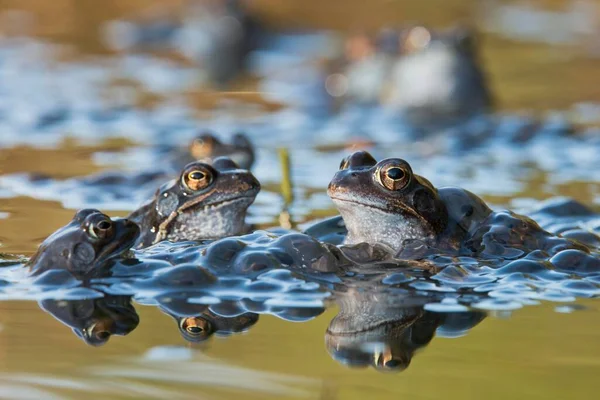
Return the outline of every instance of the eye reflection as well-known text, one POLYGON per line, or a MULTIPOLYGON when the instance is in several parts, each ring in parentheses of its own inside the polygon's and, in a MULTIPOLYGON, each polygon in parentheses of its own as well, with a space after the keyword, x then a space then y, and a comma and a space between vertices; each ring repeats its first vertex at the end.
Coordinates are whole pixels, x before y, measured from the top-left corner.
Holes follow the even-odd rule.
POLYGON ((405 174, 403 170, 399 168, 395 167, 388 169, 386 173, 387 177, 392 180, 399 180, 404 178, 405 174))
POLYGON ((112 237, 114 232, 112 220, 104 216, 103 215, 99 221, 98 218, 91 218, 91 221, 89 221, 88 233, 92 238, 97 239, 106 239, 112 237))
POLYGON ((213 334, 212 324, 208 320, 198 317, 189 317, 181 319, 180 324, 180 330, 185 339, 194 342, 202 341, 205 340, 213 334))
POLYGON ((94 347, 104 345, 113 335, 124 336, 128 334, 136 328, 139 322, 139 317, 131 303, 131 296, 117 295, 110 295, 105 293, 104 297, 95 299, 67 300, 45 300, 39 303, 42 309, 73 330, 73 332, 87 344, 94 347))
POLYGON ((196 166, 191 166, 191 171, 183 173, 181 179, 184 186, 189 190, 194 191, 198 191, 206 188, 212 183, 213 179, 212 173, 202 165, 196 166))
POLYGON ((405 165, 389 164, 380 167, 375 173, 376 180, 385 188, 392 191, 396 191, 404 189, 410 182, 410 172, 405 165))
POLYGON ((188 175, 188 180, 192 180, 197 181, 204 179, 206 176, 206 174, 201 171, 194 171, 189 174, 188 175))
POLYGON ((334 295, 336 304, 339 308, 338 313, 330 322, 325 335, 326 348, 332 358, 347 367, 371 367, 381 372, 401 372, 410 366, 413 357, 433 340, 437 333, 445 336, 462 335, 485 318, 486 314, 482 312, 450 312, 438 313, 425 310, 424 306, 429 299, 415 295, 408 297, 403 294, 388 293, 385 297, 378 290, 364 289, 362 290, 335 291, 334 295), (406 304, 407 300, 414 305, 406 304))
POLYGON ((348 158, 344 158, 341 162, 339 168, 339 170, 343 170, 348 168, 349 163, 348 158))

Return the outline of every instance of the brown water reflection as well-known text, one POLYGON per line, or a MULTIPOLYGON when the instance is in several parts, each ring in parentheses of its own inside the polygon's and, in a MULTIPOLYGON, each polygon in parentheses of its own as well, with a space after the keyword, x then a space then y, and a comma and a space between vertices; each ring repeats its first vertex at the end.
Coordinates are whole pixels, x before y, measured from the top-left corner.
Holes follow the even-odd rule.
POLYGON ((0 321, 4 327, 0 334, 1 362, 0 391, 4 392, 8 386, 19 386, 23 382, 38 382, 32 387, 73 398, 83 398, 82 392, 45 384, 41 379, 67 379, 74 385, 86 385, 95 392, 84 398, 164 398, 167 393, 174 398, 230 398, 241 395, 247 398, 300 398, 323 399, 394 398, 407 396, 413 398, 528 398, 579 399, 588 398, 600 366, 600 346, 589 322, 598 319, 597 305, 592 300, 581 302, 590 309, 569 314, 556 314, 550 304, 520 310, 509 319, 488 317, 465 337, 456 339, 436 338, 413 359, 412 366, 400 374, 380 374, 371 369, 350 369, 342 367, 330 358, 324 348, 323 339, 326 326, 336 311, 330 311, 313 321, 300 324, 288 323, 267 315, 247 333, 226 338, 217 338, 198 346, 185 345, 170 318, 154 308, 136 306, 142 320, 140 326, 126 338, 113 337, 107 346, 100 348, 88 347, 52 318, 37 311, 34 303, 0 303, 0 321), (171 360, 158 363, 159 346, 182 346, 171 351, 171 360))
MULTIPOLYGON (((141 320, 139 327, 126 337, 114 337, 102 348, 89 347, 55 319, 40 310, 35 302, 0 302, 0 398, 174 398, 261 398, 356 399, 370 398, 453 399, 473 398, 582 399, 592 398, 600 370, 600 317, 597 300, 580 301, 588 309, 570 314, 555 313, 556 304, 546 303, 516 311, 509 320, 503 314, 485 319, 465 337, 456 339, 436 338, 415 356, 410 368, 400 374, 382 374, 370 369, 347 369, 330 358, 324 344, 324 333, 336 310, 330 310, 309 323, 290 323, 266 315, 248 332, 191 346, 182 339, 172 319, 153 307, 135 305, 141 320), (181 354, 181 358, 164 362, 148 360, 143 357, 160 346, 179 346, 172 354, 181 354)), ((600 102, 600 94, 595 83, 600 80, 600 59, 589 56, 589 40, 596 40, 597 34, 589 34, 579 43, 552 46, 533 42, 522 43, 484 32, 482 39, 483 58, 501 109, 542 111, 569 108, 576 102, 600 102)), ((383 23, 417 20, 441 27, 460 20, 481 25, 480 2, 475 0, 371 1, 257 0, 251 5, 275 27, 316 27, 351 31, 358 28, 373 29, 383 23)), ((32 29, 35 34, 77 47, 75 53, 104 53, 97 33, 105 19, 133 15, 150 2, 143 0, 100 1, 96 0, 1 0, 0 10, 20 8, 33 12, 37 21, 32 29)), ((0 199, 0 211, 9 215, 0 219, 0 252, 31 255, 41 240, 72 217, 73 210, 64 210, 59 203, 20 198, 0 199)), ((24 148, 0 150, 0 172, 41 172, 63 178, 91 173, 99 170, 88 157, 100 148, 82 148, 67 144, 56 150, 35 150, 24 148)), ((547 176, 541 174, 527 180, 527 188, 516 196, 541 199, 556 195, 570 196, 589 204, 598 193, 592 190, 594 182, 579 182, 547 187, 547 176)), ((548 0, 534 2, 537 7, 550 10, 564 10, 572 1, 548 0)), ((192 93, 200 105, 214 95, 196 87, 192 93)), ((510 197, 485 197, 494 204, 508 204, 510 197)), ((184 0, 152 2, 179 6, 184 0)), ((120 147, 121 142, 101 149, 120 147)), ((117 211, 109 215, 125 215, 117 211)))

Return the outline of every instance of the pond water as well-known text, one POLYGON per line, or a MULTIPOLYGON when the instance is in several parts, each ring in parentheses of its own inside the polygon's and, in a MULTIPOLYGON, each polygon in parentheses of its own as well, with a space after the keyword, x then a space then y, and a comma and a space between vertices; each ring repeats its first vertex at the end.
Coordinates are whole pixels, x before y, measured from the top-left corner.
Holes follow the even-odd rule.
MULTIPOLYGON (((171 37, 169 25, 188 10, 184 1, 156 1, 152 13, 145 2, 133 0, 107 4, 59 1, 1 2, 0 77, 0 281, 0 398, 35 399, 124 398, 306 398, 310 399, 397 398, 589 398, 600 370, 600 317, 597 299, 600 287, 599 271, 564 271, 571 260, 553 260, 549 271, 490 269, 483 260, 440 261, 447 269, 431 277, 412 270, 335 274, 272 271, 243 278, 223 274, 214 286, 183 290, 186 279, 204 284, 207 276, 170 273, 163 252, 169 250, 172 263, 203 264, 215 274, 212 255, 201 258, 184 246, 159 247, 135 255, 146 264, 139 280, 130 278, 127 260, 117 266, 115 275, 86 288, 62 276, 34 282, 17 263, 32 255, 47 236, 70 221, 76 209, 94 207, 112 216, 125 216, 153 193, 156 183, 91 184, 81 178, 103 171, 174 173, 165 155, 186 146, 199 130, 210 130, 225 138, 242 130, 256 146, 254 173, 263 187, 247 219, 260 228, 302 228, 338 212, 325 191, 343 157, 358 149, 367 148, 376 158, 401 157, 436 186, 461 186, 483 197, 493 209, 510 208, 529 214, 551 232, 564 232, 569 225, 599 234, 600 170, 599 94, 594 84, 600 77, 597 31, 600 8, 594 1, 460 1, 329 1, 255 1, 250 7, 270 27, 268 43, 251 55, 250 70, 219 91, 208 85, 210 72, 190 58, 185 35, 171 37), (391 118, 383 107, 349 105, 333 113, 318 84, 319 64, 346 36, 360 30, 417 21, 441 28, 460 21, 478 25, 481 57, 494 97, 493 117, 463 121, 434 135, 424 135, 391 118), (590 214, 547 215, 536 211, 547 199, 568 196, 590 207, 590 214), (216 334, 185 341, 177 326, 181 324, 205 324, 216 334), (128 25, 122 21, 155 21, 151 15, 166 15, 152 35, 130 34, 146 23, 128 25), (532 140, 518 141, 522 132, 532 132, 532 140), (360 327, 351 334, 343 330, 355 324, 360 327), (370 329, 360 329, 365 314, 370 329)), ((271 241, 251 236, 248 243, 269 253, 271 241)))

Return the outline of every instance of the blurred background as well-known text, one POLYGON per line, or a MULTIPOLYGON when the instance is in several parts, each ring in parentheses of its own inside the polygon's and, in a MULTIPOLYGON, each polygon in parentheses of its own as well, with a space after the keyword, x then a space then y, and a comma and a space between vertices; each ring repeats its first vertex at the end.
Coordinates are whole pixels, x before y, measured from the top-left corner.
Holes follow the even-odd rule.
POLYGON ((0 226, 4 232, 20 232, 0 237, 6 252, 29 253, 76 208, 88 206, 125 213, 150 196, 158 182, 142 187, 134 180, 123 186, 99 187, 71 179, 105 170, 153 171, 168 168, 156 159, 187 146, 196 134, 209 131, 226 142, 233 133, 244 132, 258 149, 256 173, 265 188, 255 207, 254 221, 266 226, 278 224, 280 211, 288 208, 297 223, 336 213, 323 191, 341 160, 352 149, 367 148, 377 157, 400 156, 416 164, 415 170, 439 185, 459 185, 474 191, 499 206, 526 206, 555 195, 571 195, 589 204, 597 203, 598 93, 596 86, 600 49, 598 38, 600 11, 596 1, 427 1, 419 4, 397 0, 365 2, 341 1, 320 2, 259 0, 137 1, 60 1, 49 3, 41 1, 1 1, 0 86, 0 195, 6 198, 0 226), (282 170, 278 150, 291 148, 292 197, 281 198, 282 170), (36 221, 43 215, 46 223, 23 229, 31 217, 36 221))
MULTIPOLYGON (((376 0, 369 3, 335 0, 326 2, 258 0, 239 1, 240 6, 254 18, 261 28, 275 33, 314 32, 326 32, 338 39, 357 32, 377 33, 382 27, 397 27, 417 22, 435 28, 444 28, 461 22, 479 29, 482 59, 488 72, 501 109, 523 109, 568 108, 577 103, 596 100, 597 93, 589 82, 597 76, 596 60, 600 52, 598 41, 599 18, 598 3, 592 0, 486 1, 443 1, 429 0, 420 4, 399 0, 376 0)), ((201 35, 190 34, 188 41, 184 30, 201 29, 202 7, 209 1, 145 0, 111 1, 107 2, 62 0, 51 3, 30 0, 26 1, 2 1, 4 36, 29 35, 61 45, 59 57, 105 55, 121 50, 146 50, 185 65, 193 62, 193 47, 202 47, 201 35)), ((256 82, 246 75, 233 82, 235 88, 256 89, 256 82)), ((193 85, 185 91, 198 92, 204 85, 193 85)), ((326 51, 340 51, 332 45, 326 51)))
MULTIPOLYGON (((597 210, 600 203, 600 2, 592 0, 425 0, 417 2, 405 0, 105 0, 0 0, 0 251, 4 257, 33 254, 41 240, 71 219, 75 209, 92 206, 121 217, 147 199, 161 182, 139 180, 142 173, 176 174, 193 138, 208 131, 226 143, 239 131, 247 136, 256 150, 254 172, 264 188, 250 211, 250 221, 264 228, 284 224, 301 228, 318 219, 337 214, 325 191, 342 158, 357 149, 368 149, 377 159, 390 156, 405 158, 436 186, 457 185, 479 194, 493 206, 529 211, 553 196, 570 196, 597 210), (107 183, 102 178, 107 171, 121 178, 107 183)), ((590 312, 557 316, 551 304, 526 309, 508 322, 504 312, 478 326, 465 339, 435 341, 401 377, 340 368, 325 352, 321 336, 333 314, 298 326, 266 315, 250 334, 212 342, 196 353, 187 353, 176 330, 154 306, 137 308, 145 323, 131 335, 135 340, 114 341, 103 352, 83 346, 69 331, 28 302, 3 302, 0 311, 0 397, 13 398, 78 398, 82 391, 101 399, 107 390, 114 398, 163 396, 229 398, 232 392, 251 398, 346 398, 416 396, 425 398, 483 396, 492 399, 525 394, 531 398, 585 398, 600 368, 595 305, 585 302, 590 312), (208 372, 217 366, 234 378, 220 382, 208 372), (179 376, 162 376, 164 353, 179 376), (99 377, 122 386, 93 385, 99 377), (181 346, 181 353, 159 350, 170 345, 181 346)))

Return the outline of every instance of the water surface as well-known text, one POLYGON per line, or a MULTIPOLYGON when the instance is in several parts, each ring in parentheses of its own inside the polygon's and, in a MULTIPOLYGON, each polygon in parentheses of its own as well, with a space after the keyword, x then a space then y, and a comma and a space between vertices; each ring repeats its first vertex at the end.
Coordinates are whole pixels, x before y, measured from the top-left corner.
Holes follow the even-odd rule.
MULTIPOLYGON (((417 348, 408 367, 402 372, 383 373, 372 367, 350 368, 332 357, 326 345, 327 326, 340 310, 325 298, 326 311, 313 310, 296 323, 266 312, 246 332, 213 337, 202 343, 188 343, 180 336, 174 319, 140 300, 132 302, 140 322, 126 337, 113 336, 103 347, 89 346, 32 300, 0 301, 0 348, 3 353, 0 377, 0 398, 230 398, 237 396, 252 398, 416 398, 589 398, 600 370, 600 322, 597 299, 554 298, 517 309, 475 310, 488 316, 461 334, 438 328, 436 337, 417 348)), ((191 65, 164 57, 109 53, 98 34, 106 20, 136 16, 144 2, 126 1, 116 5, 30 2, 22 6, 38 18, 29 32, 44 42, 3 43, 3 117, 0 133, 0 170, 2 174, 43 173, 57 180, 47 186, 18 179, 0 192, 0 251, 10 257, 31 255, 43 238, 68 222, 77 207, 96 206, 115 216, 126 215, 146 194, 133 191, 122 199, 100 196, 66 180, 111 168, 141 171, 154 165, 153 144, 185 145, 200 124, 227 136, 243 126, 258 145, 258 164, 255 172, 265 187, 251 213, 252 220, 262 227, 277 226, 283 205, 278 147, 290 148, 295 199, 288 209, 297 224, 336 213, 325 193, 326 185, 348 150, 315 139, 337 135, 344 143, 353 135, 341 119, 318 124, 297 111, 276 106, 268 93, 258 101, 256 79, 243 78, 226 94, 202 87, 191 65), (103 108, 105 91, 108 106, 131 105, 133 110, 112 120, 78 118, 103 108), (69 104, 75 117, 39 126, 60 113, 62 104, 69 104), (36 65, 32 70, 21 69, 23 65, 36 65)), ((593 2, 547 1, 536 3, 539 9, 516 2, 488 1, 483 8, 470 1, 372 2, 368 7, 359 2, 280 2, 264 0, 254 6, 275 27, 288 26, 346 31, 402 20, 420 20, 441 27, 460 19, 480 22, 483 58, 502 114, 535 116, 550 124, 556 116, 565 123, 587 123, 577 132, 589 142, 547 138, 525 148, 489 144, 461 153, 445 153, 426 140, 414 143, 406 138, 389 136, 383 128, 369 133, 376 143, 370 150, 379 157, 398 156, 408 159, 417 171, 438 186, 459 185, 475 192, 495 206, 530 209, 543 199, 566 195, 597 209, 600 201, 598 146, 598 132, 588 131, 596 125, 598 63, 595 31, 575 5, 593 2), (507 14, 537 21, 527 33, 506 22, 507 14), (577 21, 581 29, 573 33, 568 22, 577 21)), ((3 10, 16 6, 11 2, 2 2, 3 10)), ((286 98, 286 92, 273 97, 286 98)))

